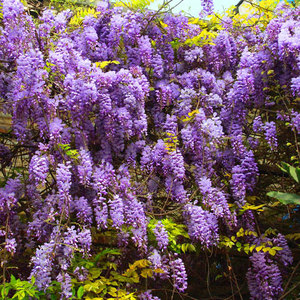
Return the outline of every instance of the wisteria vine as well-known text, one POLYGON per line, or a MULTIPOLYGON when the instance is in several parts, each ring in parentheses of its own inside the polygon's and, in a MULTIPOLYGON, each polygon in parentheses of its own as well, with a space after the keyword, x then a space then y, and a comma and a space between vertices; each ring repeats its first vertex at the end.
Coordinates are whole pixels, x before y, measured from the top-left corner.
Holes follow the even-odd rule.
MULTIPOLYGON (((293 261, 291 252, 284 236, 275 231, 270 234, 264 233, 264 221, 259 221, 259 209, 251 201, 263 193, 258 185, 275 170, 269 165, 293 156, 296 164, 300 159, 299 145, 300 121, 299 106, 300 80, 300 33, 299 8, 279 2, 269 19, 267 9, 248 11, 257 22, 247 26, 235 15, 203 20, 170 13, 159 14, 150 10, 132 10, 104 2, 78 13, 70 10, 58 11, 46 9, 34 19, 19 0, 3 0, 0 37, 0 113, 11 116, 11 130, 0 134, 1 187, 0 192, 0 253, 4 285, 11 274, 25 281, 34 278, 34 286, 45 295, 53 294, 54 282, 59 283, 58 293, 62 299, 78 299, 73 290, 84 283, 87 298, 100 294, 104 290, 87 288, 93 279, 87 262, 104 249, 118 249, 105 276, 119 269, 122 274, 131 262, 130 277, 137 268, 145 268, 143 277, 152 277, 146 288, 133 279, 126 286, 127 297, 117 299, 160 299, 164 287, 171 286, 169 298, 175 294, 189 293, 189 284, 194 281, 189 267, 197 263, 197 255, 212 253, 222 255, 232 248, 226 238, 239 247, 234 237, 241 237, 243 228, 243 243, 249 247, 246 274, 252 299, 278 299, 284 291, 283 278, 293 261), (10 272, 9 265, 17 267, 10 272)), ((211 1, 203 1, 204 16, 211 14, 213 9, 211 1)), ((271 188, 271 183, 262 186, 271 188)), ((111 288, 109 293, 118 293, 111 288)))

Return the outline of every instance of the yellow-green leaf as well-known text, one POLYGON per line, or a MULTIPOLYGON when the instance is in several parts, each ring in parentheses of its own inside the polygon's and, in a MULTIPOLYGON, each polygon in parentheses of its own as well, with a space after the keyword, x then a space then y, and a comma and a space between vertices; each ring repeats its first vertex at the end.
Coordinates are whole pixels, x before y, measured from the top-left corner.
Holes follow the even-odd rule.
POLYGON ((273 249, 269 249, 269 251, 270 255, 274 256, 276 253, 277 252, 273 249))
POLYGON ((258 252, 262 250, 263 248, 263 246, 259 246, 257 247, 256 248, 257 253, 258 252))
POLYGON ((153 275, 153 270, 151 269, 143 269, 141 272, 141 276, 145 278, 150 277, 154 276, 153 275))
POLYGON ((272 249, 270 247, 266 247, 262 249, 264 253, 265 252, 267 252, 272 249))

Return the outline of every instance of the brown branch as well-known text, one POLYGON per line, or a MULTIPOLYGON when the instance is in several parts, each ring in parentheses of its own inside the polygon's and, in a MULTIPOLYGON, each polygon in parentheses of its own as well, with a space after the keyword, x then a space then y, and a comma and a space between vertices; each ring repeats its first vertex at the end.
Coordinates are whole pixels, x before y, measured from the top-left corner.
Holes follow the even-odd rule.
POLYGON ((239 7, 243 4, 245 0, 241 0, 235 5, 235 9, 233 10, 234 14, 234 15, 239 14, 239 7))
POLYGON ((288 280, 284 288, 283 293, 285 296, 285 293, 287 289, 287 288, 291 281, 296 271, 300 264, 300 260, 295 267, 288 280))

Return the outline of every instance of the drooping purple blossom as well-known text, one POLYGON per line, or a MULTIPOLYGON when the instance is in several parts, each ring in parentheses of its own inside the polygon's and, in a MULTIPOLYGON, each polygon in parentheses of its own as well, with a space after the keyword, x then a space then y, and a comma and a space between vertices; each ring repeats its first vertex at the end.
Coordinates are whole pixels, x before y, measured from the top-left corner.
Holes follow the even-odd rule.
POLYGON ((132 239, 135 244, 137 247, 141 252, 145 252, 147 248, 147 241, 148 241, 146 228, 144 227, 139 227, 131 230, 132 234, 133 234, 132 239))
POLYGON ((259 132, 263 130, 263 124, 262 120, 260 116, 256 117, 253 121, 253 128, 254 132, 259 132))
POLYGON ((17 202, 17 200, 14 193, 13 192, 9 192, 2 188, 1 190, 0 188, 0 213, 2 214, 6 214, 14 208, 17 202))
POLYGON ((156 226, 153 231, 154 231, 155 236, 158 244, 159 249, 164 250, 165 250, 168 245, 169 242, 168 233, 161 222, 159 221, 156 225, 156 226))
POLYGON ((81 183, 84 185, 86 185, 90 183, 91 178, 93 170, 93 164, 90 153, 87 151, 83 149, 81 149, 79 153, 80 160, 80 164, 78 166, 78 172, 80 180, 80 184, 81 183))
POLYGON ((246 188, 246 184, 245 180, 246 180, 245 176, 244 171, 241 167, 241 166, 236 165, 238 166, 234 166, 232 170, 232 177, 230 181, 231 186, 233 191, 234 196, 236 200, 240 205, 244 205, 245 204, 246 188))
POLYGON ((93 175, 93 186, 96 191, 100 195, 106 194, 106 190, 109 185, 112 181, 114 177, 114 172, 115 174, 113 167, 110 163, 106 162, 103 162, 99 167, 95 168, 93 175))
MULTIPOLYGON (((246 28, 238 35, 231 19, 225 17, 221 22, 225 30, 219 31, 212 45, 189 47, 185 40, 198 36, 202 29, 183 15, 162 14, 162 23, 152 22, 153 12, 134 12, 111 7, 109 3, 99 2, 96 15, 85 17, 81 30, 68 30, 71 11, 57 13, 47 9, 35 23, 26 12, 21 2, 16 0, 3 0, 3 20, 0 32, 1 56, 0 95, 3 111, 13 116, 12 135, 18 139, 15 149, 39 149, 28 163, 29 181, 20 173, 20 180, 8 180, 0 190, 0 218, 8 220, 12 238, 7 239, 5 246, 9 252, 14 252, 13 239, 18 240, 18 247, 37 247, 31 266, 39 288, 45 290, 55 277, 62 285, 62 297, 71 298, 69 268, 76 249, 87 255, 92 245, 90 228, 95 225, 104 232, 108 229, 119 234, 120 246, 125 250, 135 244, 141 256, 152 251, 149 259, 153 265, 162 267, 169 264, 147 240, 147 225, 151 217, 161 210, 160 205, 167 197, 165 212, 190 201, 190 197, 197 188, 196 202, 177 209, 179 216, 182 210, 191 240, 205 248, 217 245, 218 237, 234 223, 235 214, 230 212, 228 202, 233 199, 244 205, 246 192, 253 192, 257 183, 259 159, 250 139, 264 136, 271 149, 275 150, 280 141, 276 136, 277 121, 271 121, 273 112, 266 109, 273 103, 267 96, 272 80, 278 80, 291 103, 299 91, 299 41, 297 10, 291 10, 282 4, 274 12, 274 18, 265 31, 258 26, 246 28), (78 159, 69 159, 59 150, 61 144, 74 144, 79 154, 78 159), (168 151, 164 139, 166 131, 177 138, 176 151, 168 151), (69 216, 62 228, 55 227, 61 212, 69 216), (101 70, 94 62, 115 61, 101 70), (48 186, 42 193, 37 187, 47 179, 48 186), (253 110, 257 110, 260 116, 248 123, 253 110), (21 221, 19 210, 26 211, 26 224, 21 221), (232 174, 231 180, 225 182, 222 177, 227 173, 232 174), (268 78, 266 70, 272 69, 276 76, 268 78), (75 223, 85 226, 80 230, 70 226, 75 223), (27 232, 24 244, 20 232, 27 232), (196 115, 188 119, 189 113, 197 111, 196 115), (41 141, 45 147, 38 147, 41 141)), ((253 264, 248 276, 255 297, 277 297, 275 286, 280 290, 278 270, 266 253, 250 260, 253 264), (260 261, 260 267, 254 267, 254 261, 260 261)), ((272 241, 284 250, 277 251, 273 259, 285 266, 292 262, 285 238, 279 236, 272 241)), ((179 258, 171 263, 175 287, 181 292, 185 289, 186 276, 179 258)), ((160 223, 155 229, 158 248, 166 250, 168 234, 160 223)), ((300 133, 299 115, 287 106, 288 125, 300 133)), ((254 230, 254 219, 251 211, 246 211, 238 220, 242 227, 254 230)), ((8 165, 12 162, 4 156, 13 153, 5 143, 0 155, 0 163, 8 165)), ((206 15, 211 13, 212 1, 202 1, 206 15)))
POLYGON ((160 300, 160 298, 156 296, 153 296, 150 290, 146 290, 148 291, 142 293, 142 294, 139 295, 139 299, 142 300, 160 300))
POLYGON ((98 200, 93 202, 97 203, 96 204, 94 211, 96 222, 98 226, 98 228, 105 228, 107 227, 108 213, 108 207, 106 203, 104 202, 105 200, 105 198, 101 197, 101 205, 98 200))
POLYGON ((188 233, 192 240, 199 241, 201 242, 203 246, 208 247, 217 243, 219 237, 218 232, 218 227, 217 220, 214 214, 209 212, 205 210, 199 206, 193 205, 186 205, 185 217, 186 223, 188 227, 188 233))
POLYGON ((58 165, 56 172, 56 178, 58 187, 60 192, 63 193, 68 193, 70 189, 71 185, 71 179, 70 164, 61 164, 63 163, 59 164, 58 165))
POLYGON ((266 140, 268 143, 271 149, 274 150, 277 148, 278 144, 276 132, 276 127, 275 123, 271 121, 272 122, 265 122, 264 126, 263 127, 266 140))
POLYGON ((300 133, 300 113, 296 112, 293 112, 292 114, 291 123, 293 127, 297 130, 298 134, 300 133))
POLYGON ((71 177, 70 164, 64 164, 60 163, 57 167, 56 172, 56 178, 59 195, 59 207, 62 214, 69 215, 70 206, 71 196, 69 193, 71 185, 71 177))
POLYGON ((51 282, 52 278, 51 279, 51 274, 53 262, 53 255, 55 242, 51 241, 48 243, 46 243, 38 248, 36 251, 35 256, 33 256, 32 261, 33 267, 31 272, 30 277, 33 276, 36 278, 36 284, 38 288, 42 290, 46 290, 49 286, 51 282))
POLYGON ((83 251, 85 253, 89 253, 91 249, 92 243, 92 238, 90 229, 83 228, 82 230, 78 232, 78 240, 80 247, 83 251))
POLYGON ((233 217, 229 209, 229 207, 226 196, 224 193, 216 188, 212 187, 212 184, 210 179, 206 177, 203 177, 198 179, 198 183, 200 191, 201 192, 203 196, 202 203, 206 205, 213 212, 216 217, 221 218, 225 220, 230 223, 233 221, 233 217))
POLYGON ((48 175, 49 163, 49 161, 45 155, 39 156, 41 155, 34 155, 31 160, 29 166, 29 171, 30 177, 34 182, 43 183, 45 183, 44 182, 48 175))
POLYGON ((162 55, 156 54, 152 56, 152 65, 154 73, 154 76, 158 77, 156 78, 161 78, 163 77, 164 67, 164 62, 161 56, 162 55))
POLYGON ((202 48, 198 47, 194 48, 196 49, 192 49, 185 52, 185 60, 190 63, 201 60, 204 54, 202 48))
POLYGON ((139 51, 142 63, 146 66, 149 66, 151 62, 152 58, 152 49, 149 37, 146 36, 142 36, 138 39, 139 51))
POLYGON ((51 121, 49 127, 50 135, 50 139, 55 140, 59 140, 60 135, 62 130, 63 130, 63 125, 62 120, 56 117, 57 118, 54 118, 52 122, 51 121))
POLYGON ((268 257, 267 259, 267 254, 263 252, 254 253, 250 258, 251 265, 247 273, 247 277, 250 294, 252 299, 264 299, 271 300, 279 298, 282 291, 282 279, 280 271, 277 265, 272 262, 268 257))
POLYGON ((86 268, 82 267, 76 267, 74 271, 74 273, 80 282, 81 281, 85 281, 87 279, 88 275, 88 270, 86 268))
POLYGON ((5 247, 6 251, 7 251, 12 255, 16 252, 17 244, 15 238, 7 238, 5 242, 5 247))
POLYGON ((17 18, 20 14, 24 13, 24 7, 20 0, 4 0, 3 3, 3 18, 6 19, 13 19, 17 18))
POLYGON ((172 273, 173 282, 175 287, 178 291, 183 292, 186 290, 187 286, 187 275, 183 261, 182 262, 181 258, 176 258, 178 259, 172 260, 170 262, 170 266, 172 273))
POLYGON ((62 293, 62 297, 63 295, 66 299, 70 299, 72 296, 72 289, 71 278, 69 274, 67 273, 59 273, 59 274, 56 279, 57 279, 58 282, 61 283, 62 293))
POLYGON ((278 234, 277 237, 273 238, 272 243, 278 247, 282 248, 282 250, 278 251, 277 252, 276 257, 283 265, 287 267, 293 263, 293 256, 291 251, 287 243, 287 241, 285 237, 281 234, 278 234))
POLYGON ((201 5, 206 15, 207 13, 208 15, 213 13, 213 1, 211 0, 202 0, 201 3, 201 5))
POLYGON ((113 224, 114 227, 118 229, 119 228, 124 224, 124 207, 123 200, 117 194, 116 196, 115 194, 114 199, 110 200, 109 204, 110 212, 110 216, 112 220, 113 224))
POLYGON ((80 197, 80 198, 76 200, 75 199, 73 203, 74 207, 73 208, 76 212, 76 214, 77 220, 86 225, 91 225, 92 223, 92 209, 89 202, 88 201, 85 197, 80 197))

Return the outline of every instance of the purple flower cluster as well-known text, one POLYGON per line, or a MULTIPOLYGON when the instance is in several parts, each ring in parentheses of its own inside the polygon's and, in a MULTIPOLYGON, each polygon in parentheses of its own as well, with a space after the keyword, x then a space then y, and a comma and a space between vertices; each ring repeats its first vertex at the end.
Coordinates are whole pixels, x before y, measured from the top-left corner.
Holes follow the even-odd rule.
POLYGON ((120 228, 124 223, 124 205, 122 200, 119 195, 115 195, 113 199, 110 202, 110 216, 112 220, 113 224, 116 228, 120 228))
MULTIPOLYGON (((90 229, 83 229, 81 230, 77 229, 73 226, 69 227, 66 232, 61 232, 58 226, 54 228, 50 237, 50 242, 45 243, 36 250, 36 252, 31 261, 33 267, 30 276, 34 276, 36 279, 36 283, 39 289, 47 290, 53 278, 53 271, 52 269, 53 265, 58 263, 58 265, 64 273, 70 266, 75 253, 79 249, 84 255, 88 255, 90 253, 92 240, 90 229)), ((65 272, 63 277, 61 273, 57 279, 63 283, 66 279, 66 283, 62 285, 64 293, 71 293, 70 276, 65 272)))
POLYGON ((215 216, 222 219, 228 221, 226 222, 231 222, 232 218, 232 215, 229 209, 229 206, 226 197, 226 195, 221 191, 216 188, 212 187, 212 184, 210 179, 206 177, 204 177, 199 179, 198 184, 200 191, 203 196, 202 202, 209 208, 211 209, 215 216))
POLYGON ((156 296, 153 296, 150 290, 147 291, 139 295, 139 299, 142 300, 159 300, 161 299, 156 296))
POLYGON ((205 13, 206 14, 212 14, 213 12, 213 1, 211 0, 202 0, 201 3, 203 10, 205 13))
POLYGON ((33 181, 38 180, 39 183, 43 183, 47 177, 49 168, 49 162, 46 156, 44 155, 40 156, 38 155, 34 155, 31 160, 29 166, 29 174, 33 181))
POLYGON ((251 265, 247 274, 248 285, 252 300, 253 299, 265 299, 269 300, 278 299, 282 291, 282 279, 280 271, 276 264, 272 263, 272 261, 268 258, 266 253, 260 252, 254 254, 250 257, 251 265))
POLYGON ((203 209, 202 207, 194 205, 187 205, 185 215, 186 221, 188 228, 188 233, 192 240, 201 242, 204 247, 209 247, 217 244, 219 236, 218 233, 218 224, 217 219, 215 215, 203 209))
MULTIPOLYGON (((169 13, 156 14, 148 9, 139 11, 123 9, 106 2, 99 2, 93 14, 87 15, 77 27, 71 24, 76 21, 71 11, 45 10, 34 20, 19 0, 2 0, 3 14, 0 26, 0 114, 12 116, 11 132, 0 134, 0 224, 6 224, 0 231, 4 253, 29 253, 29 248, 35 253, 27 263, 27 272, 36 278, 36 285, 41 290, 46 290, 54 279, 61 283, 61 298, 72 298, 72 265, 75 254, 86 258, 102 249, 98 242, 100 238, 112 237, 109 243, 113 248, 119 246, 126 259, 147 258, 155 268, 164 270, 164 274, 155 274, 153 278, 172 279, 175 287, 180 293, 187 289, 187 276, 182 259, 173 256, 170 237, 160 218, 171 219, 186 225, 189 237, 183 237, 204 250, 218 245, 219 236, 234 233, 239 224, 246 230, 255 230, 254 215, 250 209, 241 214, 240 208, 246 204, 249 195, 256 192, 260 166, 265 159, 264 155, 274 155, 275 160, 284 157, 282 140, 285 135, 294 142, 300 130, 300 118, 295 99, 299 94, 299 6, 292 9, 283 4, 279 4, 270 23, 244 27, 236 24, 234 18, 224 17, 217 26, 208 17, 206 29, 195 19, 169 13), (211 41, 201 38, 207 30, 217 36, 211 41), (156 224, 152 235, 148 235, 148 223, 156 224), (266 144, 271 149, 270 153, 265 153, 266 144), (215 31, 221 24, 224 30, 215 31)), ((286 241, 282 234, 272 239, 273 245, 283 248, 271 259, 268 254, 259 252, 252 255, 247 277, 251 294, 254 299, 277 299, 282 290, 280 272, 275 261, 285 267, 292 263, 292 256, 286 241)), ((212 0, 202 0, 203 16, 213 13, 212 0)), ((86 278, 87 270, 78 267, 75 277, 86 278)), ((147 290, 140 299, 157 299, 147 290)))
POLYGON ((93 164, 91 158, 91 157, 88 151, 82 149, 79 154, 80 156, 81 163, 78 166, 78 172, 81 184, 85 185, 89 184, 92 175, 93 169, 93 164))
POLYGON ((74 205, 74 208, 73 208, 76 212, 76 216, 78 221, 82 223, 87 225, 91 225, 92 223, 92 215, 93 217, 92 209, 88 200, 84 197, 80 197, 79 199, 73 201, 75 202, 71 203, 74 205))
POLYGON ((36 284, 39 289, 41 289, 46 290, 49 286, 51 282, 51 275, 53 262, 54 246, 55 245, 53 241, 49 242, 51 243, 46 243, 38 248, 36 251, 35 255, 32 259, 33 268, 32 269, 30 276, 34 276, 37 279, 36 284))
POLYGON ((266 140, 268 143, 271 149, 273 150, 277 148, 278 144, 276 132, 276 126, 274 122, 266 122, 263 127, 265 135, 266 140))
POLYGON ((56 173, 56 177, 59 196, 59 207, 61 214, 65 214, 68 215, 69 213, 70 208, 71 196, 69 193, 71 185, 71 176, 70 165, 61 163, 57 165, 56 173))
POLYGON ((12 255, 16 252, 16 248, 17 246, 15 238, 10 238, 12 239, 6 239, 5 243, 5 247, 6 251, 7 251, 12 255))
POLYGON ((279 251, 278 251, 276 255, 276 257, 284 266, 288 266, 292 264, 293 262, 293 256, 291 251, 288 246, 286 238, 281 234, 278 234, 272 241, 274 245, 283 249, 279 251))
POLYGON ((72 296, 72 290, 71 278, 69 274, 67 273, 61 274, 63 273, 59 273, 59 274, 56 279, 57 279, 58 282, 61 283, 62 292, 62 296, 66 297, 64 298, 66 299, 70 299, 72 296))
POLYGON ((162 250, 165 250, 167 247, 169 242, 168 233, 161 222, 159 221, 156 226, 154 230, 154 233, 158 244, 158 248, 162 250))
POLYGON ((172 271, 172 276, 174 283, 173 281, 174 286, 178 291, 183 292, 186 290, 187 286, 187 275, 183 261, 179 258, 176 259, 170 262, 170 267, 172 271))

